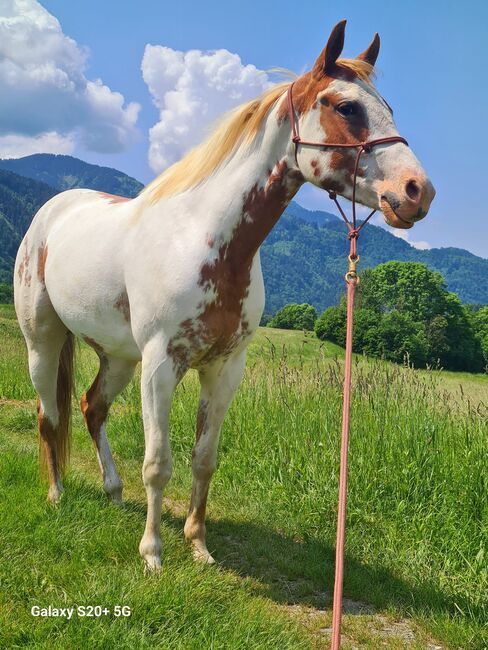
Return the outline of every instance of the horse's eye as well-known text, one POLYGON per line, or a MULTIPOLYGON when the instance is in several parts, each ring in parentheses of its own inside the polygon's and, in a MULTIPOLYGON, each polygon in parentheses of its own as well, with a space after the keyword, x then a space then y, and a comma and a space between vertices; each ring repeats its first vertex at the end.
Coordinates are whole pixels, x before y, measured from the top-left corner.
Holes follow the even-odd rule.
POLYGON ((357 103, 353 102, 343 102, 336 107, 336 111, 340 113, 343 117, 350 117, 354 116, 358 114, 358 107, 357 103))

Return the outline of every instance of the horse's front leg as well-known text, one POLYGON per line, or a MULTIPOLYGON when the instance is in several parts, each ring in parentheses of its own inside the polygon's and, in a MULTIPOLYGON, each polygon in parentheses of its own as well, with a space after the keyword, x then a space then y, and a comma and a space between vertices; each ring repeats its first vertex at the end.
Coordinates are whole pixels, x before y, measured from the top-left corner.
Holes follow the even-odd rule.
POLYGON ((245 350, 223 362, 216 362, 211 366, 200 372, 201 392, 197 418, 196 435, 196 441, 193 451, 192 469, 193 473, 193 485, 189 513, 184 528, 185 538, 192 543, 194 558, 213 565, 214 561, 206 546, 205 535, 205 516, 207 499, 210 482, 216 466, 218 445, 221 425, 242 377, 245 365, 246 354, 245 350))
POLYGON ((143 479, 147 494, 147 517, 145 531, 139 546, 139 551, 149 569, 154 570, 161 568, 161 544, 160 529, 163 491, 172 474, 172 461, 169 437, 169 417, 172 398, 178 379, 172 360, 165 355, 165 349, 159 341, 145 347, 142 358, 141 393, 145 440, 145 454, 143 466, 143 479))

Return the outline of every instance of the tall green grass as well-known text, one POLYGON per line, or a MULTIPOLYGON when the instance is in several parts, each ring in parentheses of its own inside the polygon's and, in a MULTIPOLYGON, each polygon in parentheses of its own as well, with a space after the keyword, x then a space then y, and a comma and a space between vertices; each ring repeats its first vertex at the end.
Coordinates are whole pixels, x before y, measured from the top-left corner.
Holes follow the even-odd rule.
MULTIPOLYGON (((476 377, 476 400, 470 394, 469 377, 462 377, 463 389, 456 402, 446 389, 443 372, 428 373, 358 358, 354 368, 346 556, 345 595, 396 615, 410 616, 450 648, 488 648, 488 430, 486 414, 488 382, 476 377)), ((203 575, 210 599, 226 601, 232 627, 239 630, 231 645, 220 645, 225 635, 208 647, 261 647, 244 641, 248 625, 250 638, 263 639, 262 647, 306 647, 310 640, 267 613, 275 627, 267 637, 255 610, 238 629, 229 596, 236 587, 235 574, 248 577, 257 597, 281 604, 296 602, 327 606, 332 586, 342 385, 342 365, 339 348, 296 334, 261 331, 252 347, 247 373, 223 426, 219 464, 209 496, 208 547, 222 566, 214 577, 186 565, 173 525, 164 526, 168 544, 165 570, 175 577, 175 585, 163 583, 157 588, 177 590, 180 561, 187 567, 190 592, 203 575)), ((115 511, 76 479, 70 483, 60 511, 55 515, 44 508, 42 491, 33 485, 33 460, 22 457, 22 444, 31 445, 34 433, 33 393, 26 375, 24 352, 13 321, 3 318, 0 327, 10 328, 1 344, 0 398, 24 402, 6 405, 0 417, 0 430, 4 430, 10 470, 16 478, 17 489, 26 483, 27 501, 34 504, 35 517, 13 504, 6 491, 0 506, 10 551, 33 546, 30 568, 46 556, 54 594, 67 588, 69 571, 81 572, 99 544, 103 552, 92 577, 93 588, 104 590, 114 585, 111 599, 120 587, 120 577, 138 572, 137 541, 142 531, 143 512, 115 511), (50 564, 49 549, 55 544, 55 526, 67 520, 63 535, 71 534, 70 553, 63 554, 60 568, 50 564), (22 537, 20 525, 10 531, 13 520, 47 531, 22 537), (97 544, 89 543, 87 531, 78 529, 85 522, 96 531, 97 544)), ((139 475, 144 450, 137 378, 115 403, 109 426, 109 438, 133 502, 145 502, 139 475)), ((176 500, 188 497, 191 481, 190 465, 198 390, 197 377, 191 372, 176 392, 171 422, 174 474, 167 493, 176 500)), ((7 584, 8 602, 20 602, 33 588, 31 578, 22 577, 20 563, 7 584), (28 591, 16 590, 19 579, 28 591)), ((96 373, 93 355, 83 347, 77 370, 78 392, 87 387, 96 373)), ((178 609, 168 629, 181 635, 162 639, 190 639, 192 643, 165 647, 194 647, 189 619, 178 609)), ((88 437, 78 416, 75 422, 75 460, 92 457, 88 437)), ((147 617, 157 601, 150 581, 147 617)), ((220 624, 210 605, 208 626, 220 624)))

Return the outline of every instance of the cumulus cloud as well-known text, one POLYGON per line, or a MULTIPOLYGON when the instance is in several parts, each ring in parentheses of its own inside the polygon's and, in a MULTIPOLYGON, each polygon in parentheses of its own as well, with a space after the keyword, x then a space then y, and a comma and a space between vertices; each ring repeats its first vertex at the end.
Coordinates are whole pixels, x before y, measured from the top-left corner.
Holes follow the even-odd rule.
MULTIPOLYGON (((135 135, 139 106, 135 103, 126 104, 123 95, 113 91, 100 80, 89 80, 84 76, 87 52, 72 39, 65 35, 58 20, 35 0, 0 0, 0 143, 10 146, 9 155, 13 154, 13 144, 18 141, 20 153, 30 137, 32 143, 44 141, 53 145, 57 139, 64 151, 74 139, 87 149, 102 153, 113 153, 123 150, 135 135)), ((6 153, 0 148, 0 157, 6 153)))
POLYGON ((68 136, 64 137, 55 132, 49 132, 36 136, 10 135, 0 136, 0 158, 16 158, 37 153, 45 153, 68 154, 73 153, 75 145, 73 137, 68 136))
POLYGON ((224 112, 256 96, 269 86, 268 74, 252 65, 244 65, 239 56, 224 49, 210 52, 195 50, 184 52, 157 45, 146 45, 141 67, 144 78, 156 106, 160 111, 160 121, 150 129, 149 164, 155 172, 159 172, 182 157, 185 152, 204 138, 207 128, 224 112))
MULTIPOLYGON (((393 235, 403 240, 413 247, 420 250, 427 250, 432 248, 432 245, 426 241, 422 240, 411 240, 412 231, 410 230, 397 229, 387 225, 384 220, 382 214, 378 212, 372 219, 371 223, 385 229, 393 235)), ((413 230, 415 234, 415 226, 413 230)))
POLYGON ((424 240, 416 241, 411 240, 409 231, 403 230, 391 229, 392 234, 401 239, 402 239, 415 248, 422 250, 427 250, 432 248, 431 244, 424 240))

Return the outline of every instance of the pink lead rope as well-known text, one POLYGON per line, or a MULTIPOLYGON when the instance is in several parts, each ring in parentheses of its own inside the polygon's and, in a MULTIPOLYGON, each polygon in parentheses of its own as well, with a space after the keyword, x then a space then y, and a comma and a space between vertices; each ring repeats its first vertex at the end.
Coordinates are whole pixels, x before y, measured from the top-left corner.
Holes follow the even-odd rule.
POLYGON ((353 315, 355 292, 359 279, 356 273, 355 267, 359 258, 355 252, 357 237, 357 233, 350 237, 351 251, 349 258, 349 270, 346 275, 347 289, 347 312, 343 402, 339 487, 336 550, 335 578, 333 604, 332 633, 331 650, 340 650, 341 641, 342 599, 346 513, 347 493, 347 475, 349 436, 350 401, 352 355, 353 325, 353 315))
POLYGON ((353 314, 355 291, 359 281, 356 271, 356 266, 359 261, 357 253, 357 241, 360 231, 377 210, 373 210, 357 228, 356 219, 356 184, 360 160, 363 153, 370 153, 374 146, 392 143, 402 143, 408 146, 408 142, 402 136, 391 136, 354 144, 328 143, 302 140, 299 135, 293 100, 293 82, 289 87, 287 94, 288 111, 292 133, 292 140, 295 145, 295 160, 297 161, 298 149, 300 145, 321 148, 356 148, 357 152, 353 176, 352 193, 352 218, 350 222, 338 201, 336 193, 329 190, 329 196, 335 203, 348 228, 348 237, 350 241, 349 268, 345 276, 347 287, 347 315, 342 424, 338 505, 335 577, 333 607, 331 650, 340 650, 341 634, 343 578, 347 492, 347 474, 349 435, 351 379, 353 326, 353 314))

